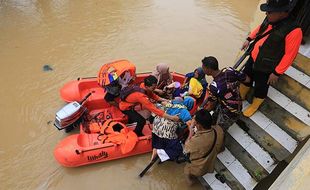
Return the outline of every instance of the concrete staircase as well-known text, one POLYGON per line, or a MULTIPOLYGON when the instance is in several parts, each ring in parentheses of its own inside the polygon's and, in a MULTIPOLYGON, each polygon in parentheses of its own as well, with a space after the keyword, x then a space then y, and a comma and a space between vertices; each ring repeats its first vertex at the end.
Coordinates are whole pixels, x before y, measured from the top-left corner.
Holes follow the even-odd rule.
MULTIPOLYGON (((310 135, 310 59, 299 54, 295 60, 294 64, 286 71, 285 75, 281 76, 278 83, 274 86, 270 87, 267 98, 259 109, 252 117, 248 118, 244 117, 239 121, 230 127, 226 135, 225 142, 226 147, 225 151, 219 154, 216 161, 215 172, 211 174, 207 174, 200 178, 200 181, 206 189, 220 190, 225 189, 254 189, 257 184, 273 172, 280 161, 284 160, 294 153, 297 146, 306 138, 310 135)), ((244 103, 244 110, 249 104, 246 100, 244 103)))

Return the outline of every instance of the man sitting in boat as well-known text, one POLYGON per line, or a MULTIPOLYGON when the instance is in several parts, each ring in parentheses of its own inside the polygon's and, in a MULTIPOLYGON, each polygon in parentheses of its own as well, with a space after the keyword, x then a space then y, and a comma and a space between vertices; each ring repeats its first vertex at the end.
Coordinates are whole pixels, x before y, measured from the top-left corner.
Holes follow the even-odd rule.
MULTIPOLYGON (((224 137, 224 133, 220 126, 216 125, 217 126, 211 126, 212 122, 212 116, 208 111, 204 110, 200 110, 196 112, 196 113, 192 121, 192 126, 195 126, 197 130, 192 138, 189 138, 185 143, 184 151, 189 155, 189 163, 186 163, 184 170, 185 175, 187 180, 190 185, 192 185, 194 181, 193 180, 197 177, 205 175, 207 173, 212 173, 214 170, 214 168, 216 157, 220 150, 222 146, 224 137)), ((193 130, 191 126, 190 130, 193 130)))
POLYGON ((175 100, 170 103, 163 103, 163 107, 166 112, 171 115, 176 115, 180 118, 180 122, 176 122, 157 116, 154 119, 152 133, 152 145, 153 149, 152 160, 153 160, 157 154, 162 162, 169 160, 175 160, 182 155, 183 149, 178 135, 176 130, 182 130, 184 125, 190 127, 191 119, 191 115, 189 111, 193 108, 194 103, 194 99, 191 97, 187 97, 183 100, 185 101, 175 100))
POLYGON ((119 104, 119 107, 122 112, 127 115, 130 123, 138 122, 134 131, 138 136, 144 136, 142 132, 144 126, 147 120, 135 110, 134 107, 139 104, 143 106, 143 107, 159 116, 175 121, 179 120, 178 116, 172 116, 166 113, 162 110, 156 107, 149 99, 149 98, 159 102, 165 101, 165 99, 161 98, 152 92, 155 90, 158 81, 155 76, 150 75, 144 79, 144 83, 139 86, 132 83, 126 87, 122 89, 120 93, 121 101, 119 104))
POLYGON ((119 107, 118 103, 115 99, 119 97, 121 89, 127 86, 130 82, 134 80, 136 75, 136 69, 135 65, 127 60, 119 60, 106 64, 104 64, 101 68, 98 74, 97 80, 99 85, 103 87, 106 91, 105 98, 104 96, 105 101, 109 103, 111 105, 117 107, 119 107))
POLYGON ((104 87, 107 92, 106 93, 104 97, 104 100, 110 104, 111 105, 117 107, 119 107, 118 103, 115 99, 120 95, 121 86, 118 81, 119 80, 114 80, 114 81, 104 87))
POLYGON ((116 98, 118 98, 120 94, 121 89, 126 87, 131 82, 135 79, 134 75, 132 75, 130 71, 125 71, 125 72, 121 74, 121 76, 117 78, 108 85, 105 86, 104 88, 105 88, 107 92, 104 98, 109 104, 119 108, 119 104, 116 100, 116 98))

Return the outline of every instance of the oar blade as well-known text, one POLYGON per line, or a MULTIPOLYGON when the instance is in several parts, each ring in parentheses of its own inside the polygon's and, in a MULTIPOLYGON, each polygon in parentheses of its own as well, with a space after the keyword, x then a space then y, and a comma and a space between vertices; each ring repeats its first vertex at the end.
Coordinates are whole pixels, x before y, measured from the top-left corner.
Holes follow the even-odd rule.
POLYGON ((154 164, 159 158, 157 155, 146 167, 139 175, 140 178, 142 178, 145 174, 154 164))

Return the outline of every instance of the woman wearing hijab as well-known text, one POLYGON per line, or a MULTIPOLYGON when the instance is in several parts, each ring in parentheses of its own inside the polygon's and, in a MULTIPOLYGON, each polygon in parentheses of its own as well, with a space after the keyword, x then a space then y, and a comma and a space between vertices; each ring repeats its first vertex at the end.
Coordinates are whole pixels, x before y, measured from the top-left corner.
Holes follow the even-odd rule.
POLYGON ((169 71, 169 66, 167 64, 163 63, 159 63, 156 67, 156 68, 152 73, 152 75, 156 77, 158 81, 157 86, 157 90, 156 88, 155 92, 160 95, 164 95, 164 93, 163 89, 168 85, 172 83, 172 76, 169 71))
POLYGON ((195 97, 196 99, 203 98, 204 98, 206 91, 207 87, 207 83, 205 77, 205 75, 202 68, 200 67, 196 69, 194 70, 196 71, 187 74, 184 82, 182 86, 182 96, 190 95, 191 96, 195 97))

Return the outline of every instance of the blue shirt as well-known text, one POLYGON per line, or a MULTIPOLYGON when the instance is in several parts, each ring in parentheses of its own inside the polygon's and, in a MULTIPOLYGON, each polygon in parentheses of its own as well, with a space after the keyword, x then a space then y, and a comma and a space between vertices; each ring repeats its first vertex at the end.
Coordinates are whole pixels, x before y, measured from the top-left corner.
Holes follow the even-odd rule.
POLYGON ((186 123, 188 121, 192 119, 190 113, 187 109, 186 106, 185 106, 181 103, 171 103, 173 104, 169 104, 165 107, 169 107, 168 108, 166 111, 167 114, 171 115, 175 115, 179 114, 178 116, 182 122, 186 123))

